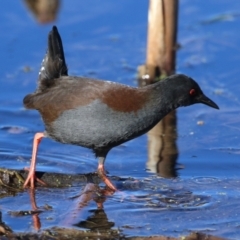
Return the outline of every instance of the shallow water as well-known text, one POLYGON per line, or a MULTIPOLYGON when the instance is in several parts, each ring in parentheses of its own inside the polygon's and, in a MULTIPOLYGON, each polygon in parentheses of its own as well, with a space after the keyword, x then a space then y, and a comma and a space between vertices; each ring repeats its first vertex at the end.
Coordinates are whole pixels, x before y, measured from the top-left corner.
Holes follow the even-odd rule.
MULTIPOLYGON (((147 169, 148 152, 146 135, 140 137, 115 148, 109 153, 106 163, 106 168, 111 176, 117 176, 131 180, 114 182, 124 195, 117 193, 105 199, 104 206, 106 228, 119 229, 127 236, 150 236, 154 235, 177 236, 187 235, 192 231, 199 231, 232 239, 240 239, 239 228, 240 224, 239 205, 240 195, 239 172, 240 168, 239 113, 240 37, 239 33, 240 13, 240 2, 232 0, 193 1, 181 0, 179 18, 179 43, 181 47, 178 52, 177 71, 189 75, 197 80, 204 92, 220 106, 220 112, 202 105, 196 105, 178 110, 177 115, 178 122, 177 141, 178 153, 176 179, 165 179, 147 169)), ((70 75, 81 75, 111 80, 137 87, 136 74, 137 66, 145 62, 145 55, 148 1, 137 2, 126 0, 120 2, 104 1, 100 5, 92 1, 74 1, 70 4, 66 0, 61 2, 57 20, 48 24, 39 24, 23 2, 5 1, 0 16, 1 43, 0 76, 0 151, 1 167, 13 169, 22 169, 30 163, 33 134, 44 129, 40 116, 36 111, 25 111, 22 105, 22 99, 28 93, 34 91, 39 68, 46 49, 47 35, 53 24, 57 25, 62 36, 70 75)), ((83 208, 77 211, 76 202, 69 198, 79 194, 83 185, 60 189, 39 188, 36 192, 37 206, 51 205, 54 209, 40 213, 41 230, 55 226, 64 226, 71 227, 79 222, 80 230, 87 226, 83 222, 96 215, 97 204, 93 201, 83 208), (71 220, 73 213, 78 216, 71 220)), ((81 174, 96 171, 97 162, 91 151, 80 147, 64 145, 45 138, 40 145, 37 169, 41 171, 64 173, 77 173, 81 174)), ((16 217, 10 215, 8 211, 31 210, 28 190, 13 197, 7 197, 0 199, 3 221, 15 231, 34 231, 32 216, 16 217)))

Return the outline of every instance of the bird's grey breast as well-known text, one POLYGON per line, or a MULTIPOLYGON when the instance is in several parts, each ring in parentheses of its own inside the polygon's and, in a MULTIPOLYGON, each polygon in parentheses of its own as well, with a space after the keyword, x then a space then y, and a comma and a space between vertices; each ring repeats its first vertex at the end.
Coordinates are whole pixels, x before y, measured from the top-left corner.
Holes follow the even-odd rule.
POLYGON ((106 146, 110 144, 117 145, 133 138, 142 133, 146 132, 153 121, 154 115, 153 117, 154 112, 149 110, 147 105, 137 111, 127 112, 123 112, 114 110, 98 99, 89 104, 72 109, 66 110, 46 129, 50 137, 51 137, 60 142, 69 143, 91 148, 98 148, 106 146))

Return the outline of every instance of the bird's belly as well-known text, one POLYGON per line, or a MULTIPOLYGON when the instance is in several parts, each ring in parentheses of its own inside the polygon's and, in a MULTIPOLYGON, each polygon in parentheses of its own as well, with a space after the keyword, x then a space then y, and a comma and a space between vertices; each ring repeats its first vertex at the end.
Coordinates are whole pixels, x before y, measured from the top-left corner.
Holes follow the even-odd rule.
POLYGON ((50 137, 60 142, 65 143, 74 144, 93 149, 116 146, 142 134, 148 131, 152 126, 154 118, 146 109, 142 109, 137 112, 121 112, 113 110, 103 103, 97 100, 88 105, 69 110, 65 110, 56 120, 46 127, 46 131, 50 137))

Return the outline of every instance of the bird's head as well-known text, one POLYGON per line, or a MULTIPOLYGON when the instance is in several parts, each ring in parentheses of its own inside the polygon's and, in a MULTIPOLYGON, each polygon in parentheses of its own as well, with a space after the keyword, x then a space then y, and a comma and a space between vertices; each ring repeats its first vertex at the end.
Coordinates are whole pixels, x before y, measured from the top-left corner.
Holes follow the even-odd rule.
POLYGON ((205 95, 197 83, 191 78, 185 75, 181 74, 176 74, 169 77, 165 80, 164 79, 165 83, 164 91, 166 91, 167 92, 165 101, 169 101, 170 105, 172 104, 172 108, 176 108, 182 106, 187 106, 198 103, 202 103, 216 109, 219 109, 218 105, 205 95))

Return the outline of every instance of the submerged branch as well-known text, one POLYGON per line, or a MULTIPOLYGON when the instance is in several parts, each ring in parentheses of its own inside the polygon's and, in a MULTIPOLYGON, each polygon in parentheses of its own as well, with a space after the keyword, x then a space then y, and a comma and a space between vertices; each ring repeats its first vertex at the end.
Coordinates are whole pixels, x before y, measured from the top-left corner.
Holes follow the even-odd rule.
MULTIPOLYGON (((102 180, 99 178, 97 173, 79 174, 52 173, 42 172, 36 172, 36 176, 47 184, 47 187, 54 188, 59 188, 68 187, 81 183, 90 183, 99 184, 102 180)), ((2 190, 0 196, 0 198, 2 194, 12 193, 10 195, 23 190, 23 184, 28 174, 28 172, 24 170, 12 170, 8 169, 0 168, 0 190, 2 190)), ((40 186, 41 185, 37 182, 36 181, 36 186, 40 186)))

